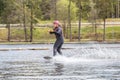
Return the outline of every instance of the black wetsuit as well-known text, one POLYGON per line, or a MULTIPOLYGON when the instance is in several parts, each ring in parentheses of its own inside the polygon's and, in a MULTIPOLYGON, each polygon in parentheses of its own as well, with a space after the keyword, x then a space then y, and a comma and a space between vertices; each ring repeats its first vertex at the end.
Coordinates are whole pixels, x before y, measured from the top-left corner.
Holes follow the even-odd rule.
POLYGON ((62 55, 61 48, 64 42, 63 34, 62 29, 60 26, 58 27, 56 27, 53 32, 50 32, 50 34, 55 34, 56 38, 56 39, 53 49, 53 56, 55 56, 57 52, 61 55, 62 55))

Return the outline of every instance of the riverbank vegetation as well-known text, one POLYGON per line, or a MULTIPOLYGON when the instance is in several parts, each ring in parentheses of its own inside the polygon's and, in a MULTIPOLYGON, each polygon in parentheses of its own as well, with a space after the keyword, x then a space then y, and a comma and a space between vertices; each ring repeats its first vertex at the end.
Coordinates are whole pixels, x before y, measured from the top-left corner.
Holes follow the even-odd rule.
POLYGON ((120 15, 120 4, 119 0, 0 0, 0 25, 0 41, 24 41, 28 42, 39 41, 47 42, 54 41, 54 36, 49 35, 47 31, 49 30, 47 29, 51 29, 51 24, 54 20, 58 20, 60 21, 62 26, 63 26, 64 36, 66 41, 79 41, 79 42, 83 40, 101 41, 105 41, 109 39, 114 39, 119 41, 120 31, 119 27, 120 15), (90 23, 93 25, 88 25, 87 27, 82 25, 82 23, 90 23), (20 24, 20 26, 18 27, 16 26, 14 27, 10 24, 20 24), (111 24, 110 26, 106 26, 107 22, 111 24), (37 26, 34 24, 38 24, 42 25, 43 23, 43 26, 37 26), (74 26, 70 24, 74 23, 78 25, 76 26, 77 25, 74 26), (98 24, 101 24, 102 22, 102 26, 99 27, 98 24), (3 24, 5 24, 7 25, 3 27, 3 24), (112 24, 114 24, 114 21, 117 26, 112 24), (45 24, 49 24, 46 26, 44 26, 45 24))
MULTIPOLYGON (((100 41, 100 43, 103 39, 103 28, 101 27, 97 28, 97 32, 96 32, 97 34, 94 33, 93 29, 94 28, 90 26, 88 27, 82 27, 81 30, 81 41, 100 41)), ((33 30, 33 42, 53 42, 55 41, 55 37, 54 35, 50 35, 48 32, 49 29, 53 29, 49 27, 35 27, 33 30)), ((113 41, 119 41, 120 39, 120 27, 118 26, 115 26, 111 27, 106 27, 106 40, 113 41)), ((9 41, 13 42, 13 41, 17 42, 21 42, 23 41, 24 43, 24 30, 21 28, 12 28, 11 31, 11 36, 10 34, 11 40, 9 41)), ((0 41, 5 41, 6 43, 7 39, 7 34, 8 36, 7 30, 8 32, 7 28, 3 28, 1 29, 0 30, 0 41)), ((73 27, 72 30, 72 41, 78 42, 78 29, 77 27, 73 27)), ((27 39, 29 43, 30 37, 30 31, 31 30, 27 29, 27 39)), ((69 42, 69 34, 66 35, 65 33, 65 41, 68 42, 69 42)))

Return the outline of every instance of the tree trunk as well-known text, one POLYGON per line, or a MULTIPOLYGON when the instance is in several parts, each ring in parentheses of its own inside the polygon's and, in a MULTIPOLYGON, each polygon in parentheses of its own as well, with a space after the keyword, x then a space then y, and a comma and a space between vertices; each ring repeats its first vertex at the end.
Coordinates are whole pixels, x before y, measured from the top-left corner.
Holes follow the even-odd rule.
POLYGON ((57 1, 56 0, 54 1, 55 13, 55 20, 57 20, 57 6, 56 5, 57 1))
POLYGON ((117 18, 117 6, 115 4, 115 18, 117 18))
POLYGON ((103 35, 103 41, 105 41, 106 37, 106 19, 104 19, 104 24, 103 35))
POLYGON ((11 36, 10 28, 10 24, 8 22, 7 26, 8 30, 8 40, 10 43, 10 34, 11 36))
POLYGON ((24 15, 23 20, 24 30, 24 34, 25 40, 27 43, 27 33, 26 24, 26 20, 25 7, 24 0, 23 1, 23 15, 24 15))
POLYGON ((118 1, 118 14, 117 18, 119 18, 119 0, 118 1))
POLYGON ((71 0, 69 0, 68 11, 68 25, 70 29, 70 31, 69 38, 70 36, 70 41, 72 41, 72 36, 71 23, 71 0))
POLYGON ((95 20, 95 25, 94 23, 95 27, 95 41, 97 41, 97 37, 98 39, 97 34, 97 30, 96 19, 95 20))
POLYGON ((31 20, 30 33, 30 42, 34 41, 33 40, 33 13, 32 4, 31 6, 31 20))
POLYGON ((79 31, 78 36, 78 41, 82 40, 81 39, 81 23, 82 13, 81 4, 81 0, 79 0, 79 28, 78 33, 79 31))
POLYGON ((65 38, 66 36, 66 22, 67 21, 63 20, 63 24, 64 22, 63 27, 63 32, 65 38))
POLYGON ((69 25, 67 23, 66 30, 66 36, 67 40, 69 37, 68 33, 69 35, 69 25))

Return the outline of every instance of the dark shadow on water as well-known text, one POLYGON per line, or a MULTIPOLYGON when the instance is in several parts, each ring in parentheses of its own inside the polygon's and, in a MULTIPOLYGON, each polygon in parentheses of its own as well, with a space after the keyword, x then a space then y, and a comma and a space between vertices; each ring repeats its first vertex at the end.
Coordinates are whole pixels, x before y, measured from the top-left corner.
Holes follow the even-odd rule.
POLYGON ((60 76, 64 75, 64 69, 63 71, 64 67, 64 64, 60 63, 53 62, 52 59, 46 59, 48 60, 45 59, 43 64, 45 64, 46 65, 48 69, 46 69, 47 72, 49 76, 60 76), (48 70, 51 69, 51 71, 48 70), (50 73, 50 74, 49 75, 49 73, 50 73))
POLYGON ((64 71, 64 69, 63 71, 64 65, 61 63, 54 63, 54 64, 56 68, 55 67, 55 72, 58 76, 63 75, 64 71))

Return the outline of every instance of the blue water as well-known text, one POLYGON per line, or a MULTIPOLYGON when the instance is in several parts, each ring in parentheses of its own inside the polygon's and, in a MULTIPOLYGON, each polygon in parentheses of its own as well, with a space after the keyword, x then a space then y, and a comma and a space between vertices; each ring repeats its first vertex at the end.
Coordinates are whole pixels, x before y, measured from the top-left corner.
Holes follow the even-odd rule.
POLYGON ((9 49, 6 51, 0 51, 0 80, 120 80, 120 44, 64 44, 63 47, 64 49, 62 50, 63 54, 63 56, 59 56, 59 55, 49 60, 44 59, 43 57, 46 56, 51 56, 52 58, 52 50, 53 44, 30 44, 28 45, 0 45, 0 49, 9 49), (29 48, 48 48, 48 50, 29 50, 29 48), (12 50, 14 49, 25 49, 23 50, 12 50))

